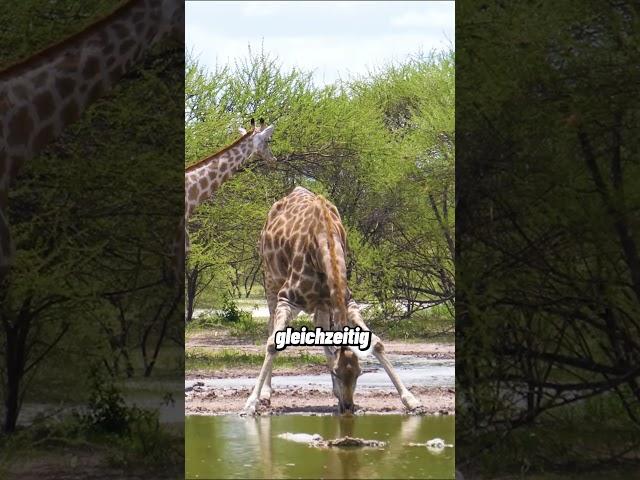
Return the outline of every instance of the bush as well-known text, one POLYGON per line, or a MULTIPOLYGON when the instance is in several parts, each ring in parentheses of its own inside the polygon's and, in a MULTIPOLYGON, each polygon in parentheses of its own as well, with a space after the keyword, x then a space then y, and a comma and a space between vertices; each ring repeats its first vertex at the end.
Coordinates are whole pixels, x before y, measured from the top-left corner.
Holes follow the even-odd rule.
POLYGON ((234 324, 248 323, 252 318, 251 313, 239 309, 237 305, 231 297, 227 295, 225 295, 222 306, 219 313, 216 315, 219 319, 221 323, 234 324))
POLYGON ((88 403, 88 411, 80 416, 81 421, 88 430, 105 433, 112 433, 121 435, 129 432, 129 425, 133 414, 138 413, 134 408, 127 407, 121 393, 115 385, 112 378, 105 374, 99 366, 93 366, 89 374, 91 391, 88 403))

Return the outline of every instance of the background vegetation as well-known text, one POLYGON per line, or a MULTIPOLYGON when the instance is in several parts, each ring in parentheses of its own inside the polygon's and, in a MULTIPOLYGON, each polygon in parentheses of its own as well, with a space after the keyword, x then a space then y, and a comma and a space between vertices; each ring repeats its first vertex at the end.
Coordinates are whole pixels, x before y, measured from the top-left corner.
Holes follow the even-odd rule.
POLYGON ((326 196, 338 207, 348 232, 349 252, 348 271, 350 288, 358 301, 373 304, 368 318, 388 324, 413 320, 426 325, 429 318, 449 332, 453 328, 455 187, 454 182, 454 53, 435 55, 419 54, 401 64, 388 65, 365 76, 335 85, 320 87, 313 83, 309 72, 282 69, 276 58, 263 51, 249 53, 234 64, 207 71, 193 54, 187 56, 185 80, 186 165, 212 154, 238 137, 237 126, 247 126, 250 117, 263 117, 276 126, 271 147, 278 160, 275 169, 249 164, 197 210, 189 225, 192 248, 187 271, 187 319, 191 322, 192 308, 221 307, 225 298, 262 297, 261 268, 256 245, 269 207, 299 185, 326 196))
POLYGON ((576 472, 578 478, 631 478, 637 475, 640 446, 640 298, 638 154, 638 86, 638 10, 628 2, 568 2, 560 6, 536 2, 513 4, 494 2, 457 4, 458 103, 456 112, 460 152, 456 167, 459 196, 458 223, 456 358, 458 463, 464 474, 484 478, 506 478, 576 472))
MULTIPOLYGON (((48 149, 23 168, 10 194, 9 216, 17 251, 15 267, 0 288, 0 386, 2 422, 1 447, 0 476, 43 455, 50 455, 54 473, 73 455, 76 466, 94 455, 98 464, 107 457, 118 468, 133 465, 160 468, 160 474, 182 472, 183 441, 181 424, 176 432, 160 422, 158 411, 161 405, 182 400, 183 354, 182 292, 167 280, 168 246, 182 211, 182 101, 174 86, 183 84, 183 43, 170 39, 159 45, 109 93, 99 100, 48 149), (133 398, 151 409, 132 406, 133 398)), ((1 50, 0 69, 85 28, 123 3, 115 0, 91 2, 29 0, 0 9, 0 43, 13 46, 1 50)))

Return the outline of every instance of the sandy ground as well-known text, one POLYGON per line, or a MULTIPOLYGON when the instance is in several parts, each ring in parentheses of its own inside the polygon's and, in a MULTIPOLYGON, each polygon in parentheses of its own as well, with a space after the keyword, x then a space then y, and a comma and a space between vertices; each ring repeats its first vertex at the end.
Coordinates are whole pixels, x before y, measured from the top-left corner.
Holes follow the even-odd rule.
MULTIPOLYGON (((329 389, 306 388, 300 385, 300 388, 277 389, 273 392, 270 404, 263 404, 259 409, 259 415, 301 414, 318 415, 337 413, 337 401, 329 389)), ((215 415, 238 414, 250 393, 249 388, 216 388, 197 381, 194 387, 185 392, 185 414, 215 415)), ((366 388, 356 390, 355 399, 358 414, 398 414, 406 412, 397 392, 392 387, 388 389, 378 389, 366 388)), ((230 337, 222 331, 193 333, 186 341, 186 348, 195 348, 214 352, 226 349, 241 350, 246 353, 264 354, 264 346, 251 343, 230 337)), ((414 386, 408 388, 421 402, 423 407, 415 414, 454 414, 455 404, 455 389, 448 387, 425 387, 414 386)), ((385 342, 385 351, 389 354, 415 356, 430 359, 451 360, 455 358, 455 344, 385 342)), ((219 378, 257 377, 260 365, 229 368, 212 372, 194 371, 186 374, 186 380, 209 380, 219 378)), ((274 369, 273 376, 328 373, 325 365, 308 365, 293 367, 278 367, 274 369)), ((311 354, 323 355, 323 350, 319 347, 297 347, 287 349, 279 354, 296 356, 303 352, 311 354)))
MULTIPOLYGON (((281 391, 276 390, 272 395, 270 405, 263 404, 258 409, 260 415, 304 414, 318 415, 333 414, 337 412, 337 401, 330 391, 300 388, 281 391)), ((215 415, 238 414, 250 393, 250 389, 222 389, 215 390, 196 386, 192 391, 187 392, 185 400, 186 415, 215 415)), ((356 391, 355 401, 357 406, 356 414, 398 414, 407 413, 397 393, 391 390, 377 390, 367 389, 356 391)), ((447 415, 454 414, 455 402, 455 392, 454 388, 436 387, 431 388, 421 387, 408 388, 421 402, 423 406, 416 414, 436 414, 447 415)))

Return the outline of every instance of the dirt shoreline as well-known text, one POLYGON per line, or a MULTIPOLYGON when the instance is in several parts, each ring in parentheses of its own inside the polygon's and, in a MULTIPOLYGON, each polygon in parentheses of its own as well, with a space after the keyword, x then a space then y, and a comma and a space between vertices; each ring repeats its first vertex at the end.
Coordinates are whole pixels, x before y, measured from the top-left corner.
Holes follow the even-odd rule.
MULTIPOLYGON (((229 378, 257 377, 261 365, 227 368, 213 371, 195 370, 186 373, 185 380, 196 384, 185 391, 185 414, 190 415, 227 415, 239 413, 250 393, 249 388, 220 388, 201 381, 229 378)), ((275 389, 269 406, 264 404, 259 407, 258 415, 328 415, 337 413, 337 402, 330 388, 322 388, 301 386, 296 388, 275 389)), ((239 350, 248 354, 264 354, 264 345, 234 338, 222 332, 196 332, 186 339, 186 349, 204 350, 212 353, 227 350, 239 350)), ((408 414, 396 392, 391 385, 389 389, 360 388, 356 390, 355 399, 358 414, 408 414)), ((412 386, 408 388, 420 401, 423 407, 412 414, 431 415, 453 415, 455 411, 455 389, 451 387, 432 387, 412 386)), ((430 359, 455 360, 455 345, 440 343, 409 343, 390 341, 385 343, 385 351, 391 355, 405 355, 430 359)), ((328 374, 326 365, 307 364, 298 366, 279 366, 274 369, 273 376, 309 375, 328 374)), ((278 355, 297 356, 303 354, 324 355, 322 347, 298 347, 285 350, 278 355)))
MULTIPOLYGON (((397 392, 392 390, 366 389, 355 391, 356 415, 369 414, 404 414, 409 413, 423 415, 453 415, 455 411, 455 389, 447 387, 410 387, 409 390, 422 402, 422 408, 415 412, 406 412, 397 392)), ((337 401, 331 391, 316 389, 297 388, 273 391, 270 405, 263 404, 257 409, 260 416, 278 415, 329 415, 337 413, 337 401)), ((234 415, 239 413, 250 393, 250 389, 216 389, 197 386, 185 395, 185 415, 234 415)))

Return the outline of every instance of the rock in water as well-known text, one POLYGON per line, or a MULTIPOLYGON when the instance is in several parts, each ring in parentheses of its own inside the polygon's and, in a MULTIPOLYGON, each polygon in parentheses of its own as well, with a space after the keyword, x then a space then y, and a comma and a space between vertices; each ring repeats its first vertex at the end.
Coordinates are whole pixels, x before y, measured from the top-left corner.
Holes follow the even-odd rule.
POLYGON ((278 435, 279 438, 300 443, 305 443, 313 446, 322 448, 333 447, 374 447, 378 448, 386 446, 386 442, 375 440, 369 440, 350 437, 348 436, 331 440, 325 440, 319 434, 293 433, 286 432, 278 435))
POLYGON ((426 442, 426 446, 432 448, 441 449, 445 447, 445 443, 443 439, 437 438, 432 439, 426 442))
POLYGON ((385 442, 376 440, 368 440, 346 436, 346 437, 330 440, 326 442, 327 446, 332 447, 383 447, 387 444, 385 442))
POLYGON ((306 443, 311 444, 320 442, 324 439, 318 434, 294 433, 283 433, 278 435, 279 438, 281 438, 299 443, 306 443))
POLYGON ((441 451, 447 447, 453 447, 453 444, 446 444, 444 440, 440 438, 435 438, 423 443, 410 443, 406 446, 424 447, 437 452, 441 451))

